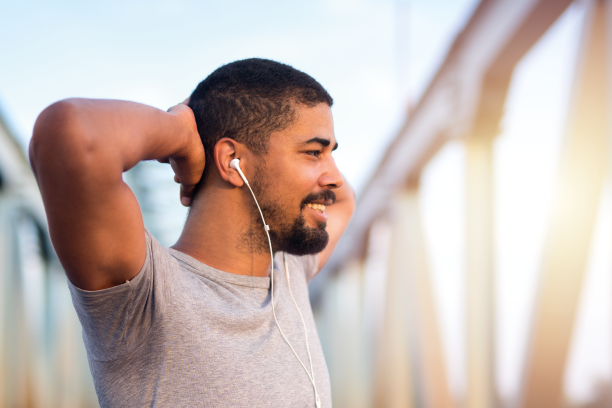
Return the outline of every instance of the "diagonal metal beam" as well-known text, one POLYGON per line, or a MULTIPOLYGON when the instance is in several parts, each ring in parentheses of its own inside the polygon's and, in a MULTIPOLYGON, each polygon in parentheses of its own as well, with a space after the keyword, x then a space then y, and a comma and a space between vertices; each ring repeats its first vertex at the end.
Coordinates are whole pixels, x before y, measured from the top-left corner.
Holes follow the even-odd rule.
POLYGON ((563 377, 585 270, 607 167, 610 126, 608 115, 610 111, 608 69, 607 58, 609 49, 606 45, 606 5, 607 1, 591 0, 585 22, 577 66, 568 124, 562 151, 542 263, 542 272, 531 329, 529 346, 524 370, 521 408, 561 407, 563 402, 563 377))
POLYGON ((465 294, 466 302, 466 358, 467 387, 465 408, 497 408, 497 397, 495 388, 494 351, 494 294, 494 250, 493 155, 494 133, 475 133, 466 139, 466 248, 465 294))
POLYGON ((407 188, 397 197, 399 209, 402 213, 398 218, 397 227, 403 229, 404 241, 400 247, 403 267, 400 272, 408 276, 408 283, 404 291, 404 295, 408 300, 412 315, 410 329, 410 336, 415 344, 412 357, 416 362, 414 372, 415 382, 420 390, 420 406, 434 408, 453 408, 455 404, 449 388, 437 310, 427 255, 426 243, 420 207, 418 186, 414 185, 407 188))
POLYGON ((409 182, 418 179, 423 167, 449 138, 464 137, 474 133, 496 133, 511 75, 515 65, 548 29, 570 4, 572 0, 483 0, 479 5, 461 33, 456 38, 445 60, 419 102, 388 149, 383 159, 359 198, 356 214, 325 269, 311 285, 311 291, 314 302, 327 274, 334 272, 346 258, 362 256, 368 228, 379 215, 388 211, 392 195, 409 182), (483 128, 474 129, 475 122, 483 128))
POLYGON ((393 227, 384 301, 384 315, 382 328, 378 339, 375 368, 376 372, 374 398, 374 406, 382 408, 393 408, 397 407, 412 408, 419 407, 415 374, 413 368, 417 362, 418 348, 414 341, 414 324, 413 320, 414 310, 411 294, 411 279, 406 267, 407 261, 406 254, 411 244, 412 228, 410 211, 406 211, 410 203, 410 196, 402 192, 393 197, 393 227))

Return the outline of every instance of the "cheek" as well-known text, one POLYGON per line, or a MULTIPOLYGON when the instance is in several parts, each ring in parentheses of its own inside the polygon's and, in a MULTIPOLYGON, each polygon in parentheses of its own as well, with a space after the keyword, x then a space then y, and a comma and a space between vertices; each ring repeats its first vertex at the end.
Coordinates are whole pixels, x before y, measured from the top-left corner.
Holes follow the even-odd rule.
POLYGON ((274 169, 270 168, 272 177, 271 183, 273 183, 278 190, 280 194, 287 198, 292 197, 288 200, 301 202, 307 195, 317 190, 318 182, 320 174, 320 169, 314 163, 302 162, 300 158, 293 158, 296 160, 284 160, 281 165, 274 169))
POLYGON ((300 166, 296 163, 284 162, 283 165, 273 168, 269 168, 269 176, 274 180, 275 184, 284 188, 291 188, 292 186, 301 185, 311 178, 313 171, 305 166, 300 166))
POLYGON ((295 176, 287 180, 288 190, 292 196, 296 196, 296 199, 301 202, 306 196, 314 192, 317 188, 317 177, 311 172, 306 171, 304 172, 295 174, 295 176))

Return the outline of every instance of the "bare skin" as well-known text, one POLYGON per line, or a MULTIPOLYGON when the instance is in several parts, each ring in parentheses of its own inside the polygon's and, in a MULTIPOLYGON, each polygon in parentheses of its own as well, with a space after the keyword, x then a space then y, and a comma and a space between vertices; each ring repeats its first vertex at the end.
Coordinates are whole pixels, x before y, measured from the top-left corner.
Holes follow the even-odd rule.
MULTIPOLYGON (((185 104, 179 104, 167 112, 132 102, 105 100, 70 99, 53 104, 43 111, 36 122, 30 148, 30 159, 43 197, 53 244, 70 280, 84 290, 98 290, 122 284, 136 275, 144 262, 146 251, 143 221, 136 198, 120 176, 140 161, 154 159, 170 163, 181 186, 181 201, 190 206, 194 187, 199 181, 205 164, 204 153, 192 112, 185 104)), ((314 108, 298 107, 298 118, 286 129, 270 136, 270 147, 265 157, 257 156, 244 145, 224 138, 215 145, 215 165, 195 200, 181 237, 174 247, 215 268, 236 274, 268 276, 270 269, 270 254, 238 252, 241 233, 252 225, 251 196, 237 172, 228 166, 232 158, 241 158, 241 168, 249 180, 255 177, 254 162, 265 159, 269 189, 268 199, 279 202, 290 219, 302 213, 308 225, 314 227, 325 215, 308 207, 300 208, 299 203, 307 194, 333 188, 337 196, 336 203, 325 210, 330 241, 319 257, 319 268, 323 267, 349 221, 355 204, 353 190, 343 180, 330 154, 336 143, 330 108, 322 103, 314 108)))

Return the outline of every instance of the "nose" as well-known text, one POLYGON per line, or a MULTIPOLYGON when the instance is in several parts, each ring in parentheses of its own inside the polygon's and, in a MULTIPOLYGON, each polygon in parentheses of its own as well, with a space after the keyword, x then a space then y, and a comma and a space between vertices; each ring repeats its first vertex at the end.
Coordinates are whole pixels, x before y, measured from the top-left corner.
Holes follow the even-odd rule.
POLYGON ((319 181, 320 186, 322 187, 334 189, 339 188, 343 185, 344 181, 343 177, 337 167, 334 159, 331 156, 326 164, 326 169, 319 181))

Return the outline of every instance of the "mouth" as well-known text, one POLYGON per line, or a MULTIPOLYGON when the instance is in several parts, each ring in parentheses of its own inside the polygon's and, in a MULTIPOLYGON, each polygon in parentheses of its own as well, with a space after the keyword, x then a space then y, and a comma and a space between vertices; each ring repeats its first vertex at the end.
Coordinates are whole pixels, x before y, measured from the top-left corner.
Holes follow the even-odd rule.
POLYGON ((318 224, 327 222, 326 207, 331 206, 335 202, 336 198, 335 193, 330 190, 323 190, 322 192, 315 194, 309 194, 302 202, 302 209, 314 219, 318 224))
MULTIPOLYGON (((326 205, 321 203, 314 203, 310 202, 312 203, 307 203, 304 207, 305 212, 309 214, 312 219, 318 224, 327 222, 328 217, 325 211, 326 209, 326 205)), ((330 201, 329 205, 333 204, 330 201)))
POLYGON ((323 204, 313 203, 307 203, 306 206, 312 209, 321 213, 325 213, 325 208, 327 207, 323 204))

